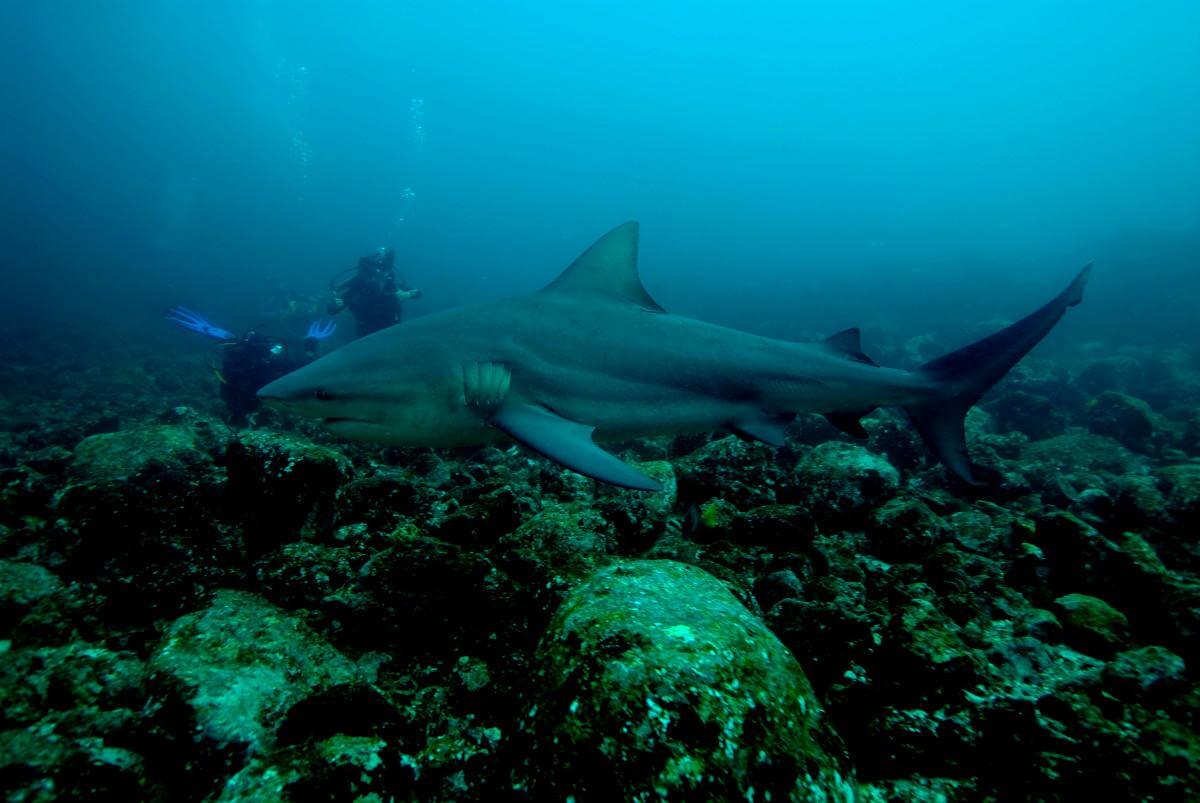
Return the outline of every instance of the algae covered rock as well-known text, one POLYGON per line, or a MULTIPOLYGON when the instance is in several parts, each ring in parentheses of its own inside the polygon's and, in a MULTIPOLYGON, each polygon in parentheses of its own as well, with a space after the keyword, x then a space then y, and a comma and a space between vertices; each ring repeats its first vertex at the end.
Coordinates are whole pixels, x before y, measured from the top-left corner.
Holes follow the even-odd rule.
POLYGON ((795 657, 717 580, 700 569, 670 561, 630 561, 599 571, 565 598, 537 651, 538 689, 522 727, 531 744, 525 766, 518 769, 518 784, 535 797, 644 800, 649 798, 754 799, 840 800, 852 796, 837 740, 823 721, 821 708, 795 657))
POLYGON ((356 666, 296 617, 250 593, 222 589, 206 609, 183 616, 170 625, 149 663, 156 685, 182 697, 192 709, 198 732, 218 745, 242 745, 255 752, 270 744, 276 727, 293 706, 317 694, 356 681, 356 666))
POLYGON ((53 573, 36 564, 4 560, 0 560, 0 637, 7 637, 16 623, 39 601, 62 591, 62 583, 53 573))
POLYGON ((189 427, 174 425, 149 425, 135 428, 90 436, 76 446, 71 468, 74 474, 82 480, 96 482, 121 482, 152 473, 157 473, 211 463, 211 458, 202 449, 197 433, 189 427))
POLYGON ((1095 360, 1086 365, 1076 379, 1076 385, 1087 393, 1095 395, 1108 391, 1127 393, 1134 389, 1145 385, 1145 370, 1142 362, 1137 358, 1126 355, 1114 355, 1095 360))
POLYGON ((1184 683, 1186 668, 1184 659, 1162 646, 1148 646, 1119 653, 1106 665, 1105 678, 1118 689, 1126 689, 1139 693, 1159 695, 1169 694, 1178 690, 1184 683))
POLYGON ((1193 525, 1200 522, 1200 464, 1183 464, 1162 469, 1161 474, 1169 487, 1166 501, 1167 513, 1179 524, 1193 525))
POLYGON ((147 800, 164 799, 163 793, 147 780, 144 764, 140 756, 126 749, 109 745, 98 739, 73 739, 56 732, 52 727, 0 730, 0 777, 7 801, 98 800, 147 800))
POLYGON ((339 734, 312 745, 304 745, 282 750, 268 757, 257 757, 227 781, 217 801, 275 800, 359 800, 364 801, 393 799, 399 790, 411 792, 416 775, 415 766, 411 758, 399 752, 385 740, 377 737, 349 736, 339 734))
POLYGON ((926 504, 916 497, 900 496, 890 500, 871 513, 868 535, 877 552, 882 556, 895 559, 918 559, 936 547, 944 537, 946 525, 926 504))
POLYGON ((1100 655, 1110 655, 1128 641, 1128 621, 1125 615, 1100 598, 1084 594, 1074 593, 1059 597, 1054 602, 1055 609, 1064 626, 1064 636, 1067 642, 1087 652, 1100 655))
POLYGON ((1076 479, 1104 484, 1104 477, 1146 473, 1145 459, 1135 455, 1113 439, 1072 428, 1067 434, 1030 443, 1022 450, 1022 469, 1036 487, 1061 491, 1064 483, 1074 484, 1076 479))
POLYGON ((894 494, 900 486, 899 472, 883 457, 854 444, 831 441, 816 447, 804 457, 796 467, 793 480, 797 484, 801 502, 817 515, 831 516, 838 515, 845 516, 864 511, 881 503, 894 494))
POLYGON ((76 716, 81 719, 80 713, 141 707, 144 700, 144 665, 130 652, 115 652, 94 644, 75 642, 64 646, 17 649, 0 653, 0 708, 8 722, 32 723, 48 711, 80 709, 76 716))
POLYGON ((738 501, 739 505, 755 506, 776 501, 776 488, 782 474, 776 463, 779 454, 773 448, 761 443, 746 441, 733 435, 708 442, 675 463, 679 499, 689 502, 701 502, 717 497, 738 501))
POLYGON ((602 516, 589 506, 577 505, 548 504, 499 541, 505 556, 505 566, 518 576, 539 583, 550 583, 560 576, 565 580, 587 574, 616 546, 616 538, 611 526, 602 516))
POLYGON ((1068 422, 1068 416, 1060 404, 1041 395, 1018 389, 1006 393, 987 405, 987 409, 1002 431, 1020 431, 1035 440, 1057 436, 1063 433, 1068 422))
POLYGON ((626 554, 643 551, 651 545, 668 523, 674 509, 678 495, 677 480, 674 468, 670 462, 658 460, 638 463, 636 468, 662 485, 662 490, 655 492, 645 492, 612 487, 598 488, 597 507, 614 526, 618 535, 619 547, 626 554))
POLYGON ((458 655, 484 644, 493 644, 507 627, 525 627, 532 608, 515 609, 511 580, 484 552, 414 534, 396 538, 393 546, 372 556, 359 572, 358 592, 337 593, 348 606, 340 613, 351 635, 362 644, 383 648, 390 643, 401 643, 407 650, 458 655))
POLYGON ((147 777, 139 743, 143 740, 142 711, 146 702, 143 663, 129 652, 114 652, 95 644, 76 642, 58 647, 23 648, 0 652, 0 776, 7 800, 103 799, 128 800, 155 798, 153 781, 147 777))
POLYGON ((256 546, 273 545, 286 540, 293 540, 308 532, 323 531, 332 527, 335 497, 341 485, 350 478, 352 471, 349 461, 339 452, 293 436, 261 431, 241 433, 227 448, 227 470, 232 504, 247 524, 246 539, 256 546))
POLYGON ((931 589, 924 584, 915 584, 909 588, 910 599, 897 611, 885 633, 882 648, 882 664, 886 669, 886 682, 905 689, 908 693, 971 685, 983 677, 985 665, 982 657, 965 643, 961 627, 941 610, 931 589))
POLYGON ((1140 399, 1113 391, 1106 391, 1091 402, 1087 408, 1088 429, 1093 433, 1112 437, 1126 446, 1136 450, 1144 448, 1156 429, 1153 414, 1149 405, 1140 399))
POLYGON ((233 554, 236 545, 218 520, 223 479, 194 429, 182 425, 151 425, 89 437, 77 446, 67 485, 56 495, 53 512, 64 536, 52 544, 61 553, 63 578, 94 582, 109 598, 104 614, 109 621, 143 621, 176 615, 193 604, 199 588, 224 581, 239 572, 233 554))

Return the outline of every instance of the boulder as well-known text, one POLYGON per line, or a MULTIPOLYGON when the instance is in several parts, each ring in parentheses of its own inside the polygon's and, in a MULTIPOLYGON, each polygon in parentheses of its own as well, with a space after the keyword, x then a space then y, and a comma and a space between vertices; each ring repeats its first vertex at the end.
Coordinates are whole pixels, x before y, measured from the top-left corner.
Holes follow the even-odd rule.
POLYGON ((883 457, 854 444, 831 441, 813 448, 797 465, 792 480, 796 487, 800 502, 819 517, 853 518, 882 503, 896 493, 900 484, 900 473, 883 457))
POLYGON ((522 729, 530 742, 525 764, 518 770, 518 785, 535 798, 642 799, 745 799, 848 800, 854 795, 838 742, 823 719, 822 709, 796 659, 718 580, 697 568, 669 561, 631 561, 601 570, 570 593, 556 614, 537 652, 538 680, 522 729))
POLYGON ((289 711, 300 702, 357 680, 355 665, 310 629, 299 618, 272 605, 255 595, 239 591, 219 590, 207 608, 181 617, 168 627, 149 664, 155 686, 168 695, 181 699, 190 706, 198 733, 218 747, 235 746, 258 753, 272 744, 275 731, 289 711))
POLYGON ((987 409, 1000 430, 1004 432, 1015 430, 1027 434, 1031 440, 1038 440, 1062 435, 1068 423, 1068 416, 1064 408, 1047 397, 1022 390, 1014 390, 1002 395, 987 405, 987 409))
POLYGON ((590 506, 576 505, 548 504, 509 534, 498 539, 506 569, 516 577, 539 584, 556 583, 556 576, 567 582, 590 573, 616 546, 616 537, 610 524, 590 506))
POLYGON ((1131 692, 1136 696, 1144 695, 1162 698, 1182 688, 1186 675, 1185 661, 1179 656, 1162 646, 1148 646, 1118 653, 1108 664, 1105 671, 1105 678, 1114 687, 1131 692))
POLYGON ((699 503, 718 497, 734 502, 741 506, 755 506, 776 501, 776 488, 783 474, 777 463, 777 451, 771 447, 761 443, 747 441, 735 436, 729 436, 704 444, 685 457, 675 462, 678 498, 686 503, 699 503))
POLYGON ((888 501, 871 513, 867 533, 874 551, 884 558, 914 561, 919 560, 942 542, 946 536, 946 523, 916 496, 899 496, 888 501))
POLYGON ((620 551, 625 554, 637 554, 650 547, 666 526, 674 510, 678 495, 677 480, 674 467, 670 462, 660 460, 635 464, 637 469, 662 485, 661 491, 651 493, 598 485, 596 506, 613 525, 617 533, 620 551))
POLYGON ((1069 644, 1088 653, 1103 657, 1112 654, 1128 642, 1128 621, 1125 615, 1100 598, 1084 594, 1074 593, 1061 596, 1054 601, 1054 610, 1064 625, 1064 640, 1069 644))
POLYGON ((0 654, 0 707, 7 722, 30 724, 52 711, 70 712, 86 726, 85 720, 95 712, 142 708, 146 696, 144 688, 145 672, 143 663, 130 652, 115 652, 95 644, 75 642, 64 646, 15 649, 0 654))
POLYGON ((1167 484, 1166 512, 1175 522, 1181 525, 1193 526, 1200 523, 1200 464, 1193 463, 1166 467, 1159 472, 1167 484))
POLYGON ((1076 385, 1089 394, 1098 395, 1107 391, 1126 393, 1144 385, 1144 371, 1141 361, 1133 357, 1123 355, 1100 358, 1086 365, 1076 378, 1076 385))
POLYGON ((253 552, 259 551, 289 540, 325 533, 332 529, 334 518, 334 501, 339 489, 352 475, 352 465, 341 453, 294 436, 264 431, 242 432, 227 448, 227 469, 230 499, 235 512, 245 523, 247 530, 245 537, 253 552))
POLYGON ((1140 399, 1113 391, 1106 391, 1089 403, 1086 410, 1088 428, 1092 433, 1112 437, 1127 447, 1136 450, 1144 450, 1155 430, 1154 415, 1149 405, 1140 399))
POLYGON ((61 552, 63 579, 77 579, 96 584, 107 598, 103 616, 109 623, 125 621, 148 622, 158 618, 174 617, 194 604, 203 588, 229 581, 238 574, 236 534, 230 534, 219 522, 223 478, 194 430, 182 425, 150 425, 89 437, 77 446, 68 483, 55 499, 53 513, 63 535, 52 543, 61 552))
POLYGON ((64 587, 56 575, 36 564, 5 560, 0 560, 0 637, 7 638, 16 624, 41 600, 61 592, 64 587))
POLYGON ((417 774, 415 761, 381 738, 338 734, 315 744, 286 748, 266 757, 256 757, 226 782, 216 801, 327 800, 379 801, 415 798, 414 784, 417 774))
POLYGON ((151 474, 171 473, 211 465, 211 458, 202 449, 197 433, 188 426, 162 424, 145 426, 90 436, 76 446, 71 466, 72 471, 78 481, 93 483, 119 483, 139 479, 151 474))

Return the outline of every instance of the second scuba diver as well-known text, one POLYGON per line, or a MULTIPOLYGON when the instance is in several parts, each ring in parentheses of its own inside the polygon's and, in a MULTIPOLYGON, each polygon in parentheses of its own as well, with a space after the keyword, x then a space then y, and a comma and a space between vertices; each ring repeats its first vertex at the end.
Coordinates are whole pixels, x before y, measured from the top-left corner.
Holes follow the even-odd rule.
POLYGON ((390 248, 380 248, 373 254, 360 258, 352 276, 339 282, 336 276, 332 288, 334 296, 327 309, 328 315, 334 315, 347 308, 355 318, 357 336, 361 337, 399 323, 402 317, 401 302, 411 299, 419 298, 421 294, 419 290, 409 288, 402 277, 398 277, 395 267, 395 251, 390 248))

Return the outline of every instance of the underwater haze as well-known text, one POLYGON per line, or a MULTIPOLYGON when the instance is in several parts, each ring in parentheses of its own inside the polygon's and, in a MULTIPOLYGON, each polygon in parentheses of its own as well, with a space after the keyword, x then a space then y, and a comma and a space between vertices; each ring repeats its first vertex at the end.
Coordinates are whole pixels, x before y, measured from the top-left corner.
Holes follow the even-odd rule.
POLYGON ((0 785, 4 800, 917 801, 1200 800, 1200 2, 629 2, 45 1, 0 4, 0 785))
POLYGON ((1192 339, 1200 214, 1200 12, 1193 3, 888 4, 678 3, 352 3, 334 13, 322 3, 68 3, 10 5, 3 11, 8 107, 16 111, 5 128, 5 298, 34 323, 61 316, 143 332, 163 307, 183 303, 237 326, 249 326, 271 279, 313 293, 375 246, 394 246, 406 278, 427 292, 411 314, 538 288, 596 237, 627 218, 642 221, 644 281, 669 309, 785 337, 862 324, 869 340, 881 315, 892 327, 932 319, 959 326, 970 316, 1011 316, 1090 259, 1099 264, 1093 298, 1076 331, 1097 337, 1192 339))

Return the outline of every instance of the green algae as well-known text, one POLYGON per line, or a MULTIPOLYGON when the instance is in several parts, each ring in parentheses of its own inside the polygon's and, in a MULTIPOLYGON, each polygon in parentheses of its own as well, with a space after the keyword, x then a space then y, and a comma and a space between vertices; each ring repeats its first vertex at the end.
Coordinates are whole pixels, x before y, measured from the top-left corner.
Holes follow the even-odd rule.
POLYGON ((274 728, 292 705, 318 690, 356 681, 356 667, 296 617, 245 591, 219 591, 208 608, 180 618, 168 629, 148 665, 160 683, 179 684, 192 707, 199 731, 221 745, 237 743, 258 751, 270 745, 274 728))
POLYGON ((633 561, 603 569, 569 594, 556 614, 538 651, 540 690, 523 725, 531 737, 534 757, 553 758, 554 772, 532 771, 525 780, 534 795, 566 793, 577 785, 593 794, 619 789, 632 799, 688 794, 718 796, 772 792, 781 799, 842 799, 848 784, 836 742, 822 720, 822 709, 801 669, 787 649, 714 578, 699 569, 668 561, 633 561))

